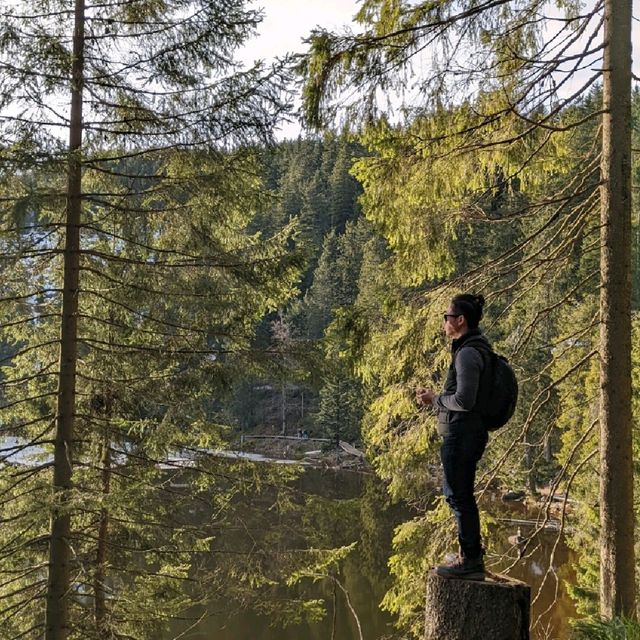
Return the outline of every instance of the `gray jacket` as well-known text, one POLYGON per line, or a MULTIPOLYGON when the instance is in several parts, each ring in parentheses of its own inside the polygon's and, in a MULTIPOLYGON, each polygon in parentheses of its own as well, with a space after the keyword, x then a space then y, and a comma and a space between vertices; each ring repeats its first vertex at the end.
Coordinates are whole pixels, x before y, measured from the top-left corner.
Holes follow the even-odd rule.
POLYGON ((475 329, 452 342, 452 360, 442 394, 434 397, 433 404, 438 412, 438 432, 444 436, 460 429, 471 428, 483 428, 481 415, 479 411, 485 384, 483 375, 488 368, 488 354, 492 346, 479 329, 475 329))

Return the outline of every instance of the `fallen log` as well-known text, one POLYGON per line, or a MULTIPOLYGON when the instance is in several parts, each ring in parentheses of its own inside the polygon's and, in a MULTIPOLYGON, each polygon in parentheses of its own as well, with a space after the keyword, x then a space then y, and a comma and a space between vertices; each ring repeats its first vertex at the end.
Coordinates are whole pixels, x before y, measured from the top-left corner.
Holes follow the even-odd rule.
POLYGON ((478 581, 442 578, 432 571, 427 575, 425 617, 425 640, 529 640, 530 600, 530 587, 525 583, 497 574, 487 574, 485 581, 478 581))

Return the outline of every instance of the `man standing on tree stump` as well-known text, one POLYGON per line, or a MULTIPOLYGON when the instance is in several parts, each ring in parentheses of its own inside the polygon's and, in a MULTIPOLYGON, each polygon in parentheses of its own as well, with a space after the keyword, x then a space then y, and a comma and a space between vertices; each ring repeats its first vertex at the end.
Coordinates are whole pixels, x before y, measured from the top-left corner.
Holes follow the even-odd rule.
POLYGON ((421 388, 416 389, 416 400, 422 406, 432 405, 438 413, 438 430, 442 437, 441 456, 444 474, 443 493, 456 519, 460 552, 456 559, 447 564, 436 567, 436 573, 442 577, 483 580, 485 575, 483 558, 484 552, 481 543, 479 514, 474 493, 476 467, 486 447, 488 436, 479 409, 488 390, 485 372, 490 368, 485 354, 491 353, 491 346, 478 326, 483 313, 484 299, 482 295, 461 294, 454 297, 443 317, 445 335, 452 340, 452 358, 443 391, 440 395, 429 389, 421 388))

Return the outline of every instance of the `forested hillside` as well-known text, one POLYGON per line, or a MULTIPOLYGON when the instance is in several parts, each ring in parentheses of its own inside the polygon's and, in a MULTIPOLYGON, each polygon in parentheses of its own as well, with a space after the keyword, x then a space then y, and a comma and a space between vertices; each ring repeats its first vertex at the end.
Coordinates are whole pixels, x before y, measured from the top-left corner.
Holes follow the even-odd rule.
POLYGON ((361 215, 359 199, 363 189, 351 173, 354 161, 365 154, 364 148, 342 136, 329 135, 325 138, 309 139, 280 143, 262 152, 261 159, 266 185, 271 190, 271 203, 258 213, 251 227, 265 237, 269 237, 295 220, 299 231, 297 249, 304 255, 305 263, 295 299, 267 318, 261 326, 259 343, 270 355, 263 371, 245 379, 235 396, 231 418, 241 430, 254 433, 296 435, 300 429, 318 437, 340 438, 352 442, 360 439, 360 421, 363 409, 361 385, 349 362, 340 357, 338 351, 341 332, 335 325, 348 314, 368 279, 366 271, 371 262, 369 254, 377 243, 370 225, 361 215))

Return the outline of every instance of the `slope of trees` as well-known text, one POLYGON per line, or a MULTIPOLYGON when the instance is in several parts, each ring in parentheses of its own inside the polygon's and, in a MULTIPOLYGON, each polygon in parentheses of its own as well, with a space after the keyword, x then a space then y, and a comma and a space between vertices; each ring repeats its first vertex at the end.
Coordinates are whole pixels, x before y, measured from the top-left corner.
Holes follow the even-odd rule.
POLYGON ((347 137, 329 134, 323 138, 282 142, 262 154, 262 170, 273 197, 254 220, 253 227, 266 237, 281 230, 295 216, 300 227, 299 240, 306 257, 306 266, 295 301, 266 319, 262 326, 257 344, 264 345, 271 354, 237 390, 235 402, 229 417, 241 429, 296 434, 301 428, 316 436, 335 438, 339 429, 342 438, 351 441, 359 439, 359 419, 363 401, 358 394, 359 383, 345 361, 343 367, 330 344, 341 337, 331 327, 343 311, 349 309, 357 294, 365 244, 373 237, 368 224, 361 219, 358 199, 362 189, 350 172, 352 162, 364 152, 360 146, 349 141, 347 137), (340 378, 344 384, 339 390, 335 383, 340 378), (346 393, 348 398, 339 401, 338 396, 346 393), (346 428, 337 426, 346 421, 346 428))

